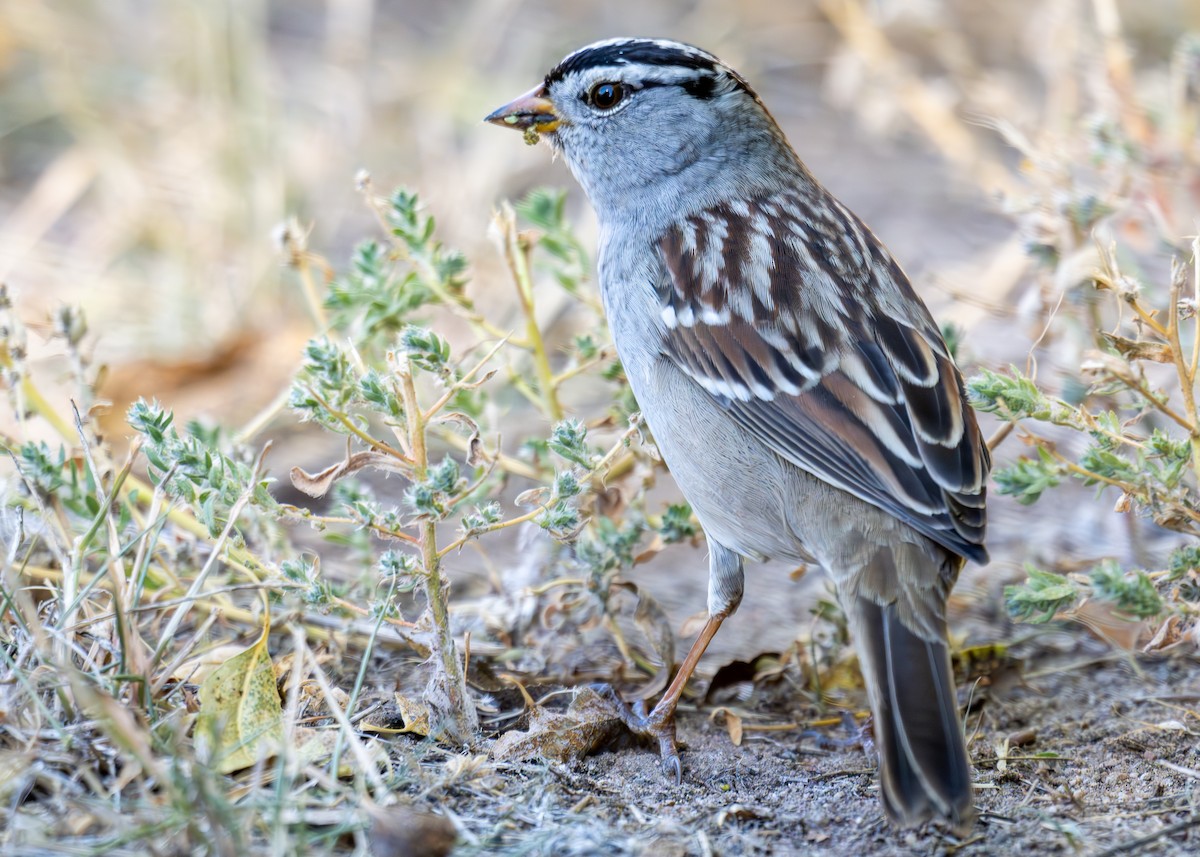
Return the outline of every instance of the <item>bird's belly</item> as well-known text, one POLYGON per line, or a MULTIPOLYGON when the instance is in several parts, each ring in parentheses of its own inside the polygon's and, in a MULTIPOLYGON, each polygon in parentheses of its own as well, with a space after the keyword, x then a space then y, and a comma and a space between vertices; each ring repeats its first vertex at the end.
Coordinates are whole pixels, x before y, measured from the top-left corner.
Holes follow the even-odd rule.
POLYGON ((629 374, 631 384, 662 456, 676 482, 695 513, 708 538, 747 557, 804 561, 809 558, 793 528, 796 474, 793 468, 737 426, 710 395, 661 356, 644 372, 629 374))

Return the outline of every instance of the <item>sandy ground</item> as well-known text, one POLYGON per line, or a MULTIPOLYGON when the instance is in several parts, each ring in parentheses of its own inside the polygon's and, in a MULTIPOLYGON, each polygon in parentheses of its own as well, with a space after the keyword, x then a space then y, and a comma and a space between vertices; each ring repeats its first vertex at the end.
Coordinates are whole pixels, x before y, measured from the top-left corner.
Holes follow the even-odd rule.
MULTIPOLYGON (((971 834, 961 838, 933 826, 899 832, 888 825, 879 804, 872 763, 857 746, 824 750, 796 732, 747 732, 739 748, 706 711, 683 711, 679 720, 684 776, 679 787, 664 780, 654 751, 632 746, 599 753, 576 763, 503 764, 492 775, 465 783, 425 800, 437 812, 452 811, 463 837, 455 854, 755 855, 760 854, 1192 854, 1200 847, 1200 751, 1198 747, 1200 682, 1194 661, 1165 660, 1137 664, 1099 651, 1098 645, 1077 636, 1069 651, 1042 652, 1025 664, 1024 678, 1003 692, 976 690, 968 723, 980 818, 971 834), (1001 762, 997 752, 1007 738, 1012 745, 1001 762)), ((794 713, 776 705, 746 722, 786 723, 794 713)), ((827 733, 831 739, 846 738, 836 727, 827 733)))

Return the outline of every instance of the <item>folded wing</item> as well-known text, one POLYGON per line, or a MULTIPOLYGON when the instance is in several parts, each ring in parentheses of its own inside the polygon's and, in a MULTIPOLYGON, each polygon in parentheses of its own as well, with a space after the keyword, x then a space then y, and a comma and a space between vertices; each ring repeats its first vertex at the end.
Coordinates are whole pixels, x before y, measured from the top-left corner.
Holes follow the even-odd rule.
POLYGON ((900 269, 866 227, 836 201, 819 190, 811 194, 782 194, 728 204, 692 215, 659 241, 665 275, 661 287, 665 353, 758 439, 798 467, 890 513, 955 553, 985 563, 985 480, 991 462, 956 369, 937 328, 900 269))

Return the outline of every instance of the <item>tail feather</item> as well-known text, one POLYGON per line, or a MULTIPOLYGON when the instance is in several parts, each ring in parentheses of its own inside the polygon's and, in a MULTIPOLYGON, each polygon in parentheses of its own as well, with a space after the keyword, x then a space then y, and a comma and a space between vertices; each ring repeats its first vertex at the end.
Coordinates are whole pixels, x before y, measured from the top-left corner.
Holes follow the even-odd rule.
POLYGON ((957 703, 948 648, 944 640, 926 640, 901 623, 896 603, 881 606, 861 596, 852 605, 854 627, 865 681, 870 695, 879 757, 882 798, 889 817, 902 826, 916 825, 935 815, 945 818, 958 830, 968 829, 974 818, 970 770, 957 703))

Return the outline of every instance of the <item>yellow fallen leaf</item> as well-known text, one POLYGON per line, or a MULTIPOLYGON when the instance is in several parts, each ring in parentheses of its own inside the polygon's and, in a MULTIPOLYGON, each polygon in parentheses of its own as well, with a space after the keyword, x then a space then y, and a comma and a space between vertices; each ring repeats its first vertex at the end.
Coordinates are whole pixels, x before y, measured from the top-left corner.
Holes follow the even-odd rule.
POLYGON ((404 728, 398 731, 402 733, 412 733, 427 738, 430 734, 431 713, 428 705, 422 701, 410 699, 397 692, 393 695, 404 721, 404 728))
POLYGON ((223 663, 243 651, 241 647, 231 643, 220 645, 182 663, 171 673, 171 679, 178 681, 184 681, 196 684, 201 684, 223 663))
POLYGON ((252 646, 222 663, 203 682, 199 691, 200 708, 195 732, 198 749, 216 770, 226 773, 246 768, 278 752, 284 737, 283 710, 267 645, 269 626, 269 618, 260 637, 252 646))

